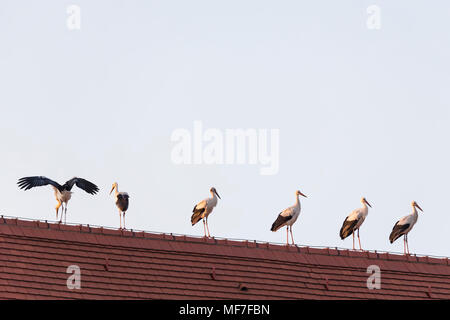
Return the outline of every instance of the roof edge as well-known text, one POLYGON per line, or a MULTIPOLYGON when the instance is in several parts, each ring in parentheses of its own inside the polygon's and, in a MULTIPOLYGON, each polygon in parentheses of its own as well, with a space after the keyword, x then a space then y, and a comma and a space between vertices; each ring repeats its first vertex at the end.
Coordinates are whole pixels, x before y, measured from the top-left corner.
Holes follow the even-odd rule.
POLYGON ((444 256, 435 256, 419 254, 415 254, 405 255, 401 253, 375 250, 352 250, 347 248, 292 245, 256 240, 223 238, 217 237, 206 238, 198 236, 130 229, 125 230, 111 227, 84 224, 68 223, 64 224, 56 221, 40 220, 0 215, 0 225, 9 225, 21 227, 44 229, 49 229, 55 231, 85 233, 100 235, 146 239, 189 242, 194 243, 215 244, 238 247, 259 248, 270 250, 298 252, 305 252, 308 254, 313 254, 348 257, 355 257, 395 261, 422 262, 431 264, 450 265, 449 258, 444 256))

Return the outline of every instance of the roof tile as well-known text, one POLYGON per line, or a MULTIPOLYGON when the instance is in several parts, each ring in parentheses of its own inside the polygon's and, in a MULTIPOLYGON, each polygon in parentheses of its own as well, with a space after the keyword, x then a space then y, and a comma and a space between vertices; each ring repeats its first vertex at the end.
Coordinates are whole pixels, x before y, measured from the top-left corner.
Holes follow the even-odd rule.
POLYGON ((0 241, 2 248, 0 259, 0 299, 7 299, 247 299, 415 299, 450 299, 450 268, 448 259, 408 256, 352 250, 324 249, 270 244, 257 242, 195 237, 90 227, 83 225, 69 225, 14 219, 0 218, 0 241), (382 286, 380 290, 368 290, 366 282, 369 276, 365 269, 372 264, 380 266, 382 274, 382 286), (67 266, 75 264, 80 267, 82 288, 69 290, 65 284, 70 274, 66 273, 67 266))

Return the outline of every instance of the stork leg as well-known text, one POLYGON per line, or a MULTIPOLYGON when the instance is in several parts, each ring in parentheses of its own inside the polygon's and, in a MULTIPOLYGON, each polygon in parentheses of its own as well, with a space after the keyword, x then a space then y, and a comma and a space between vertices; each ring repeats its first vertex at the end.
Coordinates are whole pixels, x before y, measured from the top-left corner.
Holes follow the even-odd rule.
POLYGON ((126 229, 125 222, 125 212, 122 212, 123 218, 123 228, 126 229))
POLYGON ((61 203, 61 215, 59 221, 61 223, 62 223, 64 212, 64 203, 61 203))
POLYGON ((355 250, 355 240, 354 231, 352 232, 353 242, 353 250, 355 250))
POLYGON ((65 204, 64 217, 64 224, 66 224, 67 210, 67 203, 65 204))
POLYGON ((289 226, 286 226, 286 244, 288 247, 289 243, 289 226))
POLYGON ((362 250, 360 239, 359 233, 359 229, 358 228, 357 233, 359 244, 360 250, 362 250))
POLYGON ((212 237, 210 235, 208 223, 208 217, 206 217, 206 226, 208 234, 208 237, 212 237))
POLYGON ((407 253, 410 254, 409 249, 408 238, 407 234, 405 235, 406 241, 406 245, 407 253))
POLYGON ((206 230, 206 225, 205 218, 202 219, 204 226, 204 236, 207 237, 206 230))
POLYGON ((404 253, 406 256, 406 235, 403 237, 404 241, 404 253))
POLYGON ((56 209, 56 220, 58 220, 58 217, 59 209, 61 206, 62 205, 60 201, 58 199, 58 203, 55 209, 56 209))
POLYGON ((290 227, 290 232, 292 241, 292 245, 296 244, 294 242, 294 240, 292 230, 292 224, 290 227))

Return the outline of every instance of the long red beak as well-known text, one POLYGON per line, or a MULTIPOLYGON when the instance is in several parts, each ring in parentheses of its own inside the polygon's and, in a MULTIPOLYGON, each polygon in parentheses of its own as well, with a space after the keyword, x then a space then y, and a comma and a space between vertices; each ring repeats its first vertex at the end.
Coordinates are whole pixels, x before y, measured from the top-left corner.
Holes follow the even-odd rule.
POLYGON ((415 206, 422 212, 423 212, 422 208, 416 203, 415 202, 415 206))

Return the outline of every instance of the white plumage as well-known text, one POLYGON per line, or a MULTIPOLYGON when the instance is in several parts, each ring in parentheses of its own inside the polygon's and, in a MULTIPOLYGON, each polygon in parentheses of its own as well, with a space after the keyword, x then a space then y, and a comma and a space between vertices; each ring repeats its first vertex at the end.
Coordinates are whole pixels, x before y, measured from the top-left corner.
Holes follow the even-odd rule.
POLYGON ((296 203, 292 206, 287 208, 280 213, 275 221, 272 225, 271 230, 274 232, 285 226, 286 226, 287 238, 287 245, 289 245, 289 228, 291 233, 292 245, 294 242, 292 231, 292 226, 297 220, 301 211, 301 207, 299 197, 300 195, 305 197, 307 196, 297 190, 295 193, 296 199, 296 203))
POLYGON ((125 215, 129 205, 129 196, 127 192, 119 192, 118 187, 118 183, 114 182, 112 186, 112 188, 110 194, 114 191, 115 191, 115 201, 116 205, 119 210, 120 225, 120 229, 122 229, 122 216, 123 218, 123 227, 125 230, 125 215))
POLYGON ((360 249, 362 250, 359 234, 359 229, 362 224, 365 220, 368 214, 368 206, 372 207, 364 197, 360 199, 364 207, 353 210, 350 214, 345 220, 340 230, 340 235, 341 239, 346 239, 351 233, 353 237, 353 250, 355 248, 354 234, 356 230, 360 249))
POLYGON ((218 201, 217 197, 221 199, 214 187, 213 186, 210 190, 212 197, 205 199, 201 201, 194 207, 193 212, 191 219, 192 226, 196 224, 198 221, 203 220, 205 238, 206 236, 206 230, 209 238, 210 236, 208 221, 208 217, 211 213, 216 205, 218 201))
POLYGON ((418 219, 418 213, 416 208, 423 212, 420 206, 414 201, 411 204, 413 211, 411 214, 403 217, 395 224, 389 237, 390 242, 392 243, 400 237, 404 235, 404 254, 409 253, 408 238, 408 234, 416 223, 418 219))

